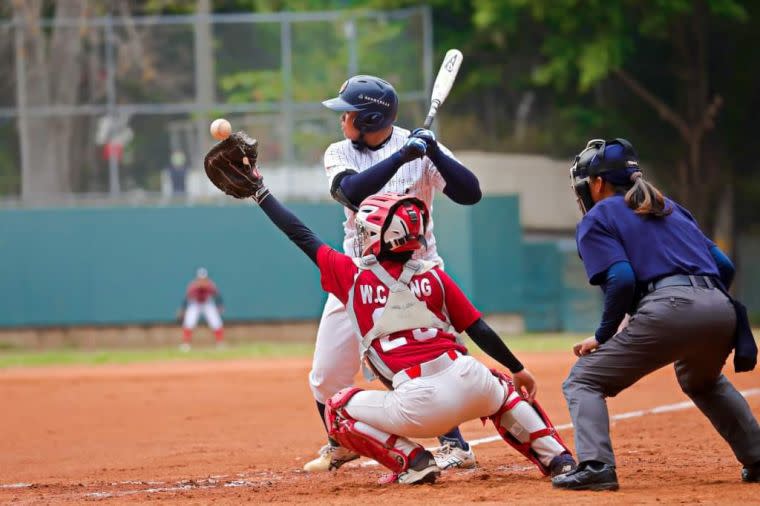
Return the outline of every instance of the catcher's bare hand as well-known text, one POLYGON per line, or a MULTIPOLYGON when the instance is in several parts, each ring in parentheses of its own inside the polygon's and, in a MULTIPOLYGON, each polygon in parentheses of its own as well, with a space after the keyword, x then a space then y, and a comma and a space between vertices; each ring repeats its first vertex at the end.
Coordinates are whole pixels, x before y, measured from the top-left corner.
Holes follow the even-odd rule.
POLYGON ((243 132, 237 132, 212 147, 206 155, 204 161, 204 167, 208 177, 214 185, 225 193, 239 199, 252 197, 259 204, 269 193, 263 182, 263 178, 257 167, 258 149, 258 142, 243 132))
POLYGON ((534 377, 527 369, 524 369, 518 373, 514 373, 512 378, 515 388, 519 394, 523 396, 527 401, 532 403, 534 401, 538 387, 534 377))

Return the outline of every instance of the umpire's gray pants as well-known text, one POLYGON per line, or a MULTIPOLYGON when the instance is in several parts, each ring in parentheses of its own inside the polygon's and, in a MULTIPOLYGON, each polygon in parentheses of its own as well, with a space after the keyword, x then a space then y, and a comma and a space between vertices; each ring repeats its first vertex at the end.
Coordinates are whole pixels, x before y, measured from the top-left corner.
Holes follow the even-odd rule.
POLYGON ((562 386, 574 426, 576 451, 580 462, 592 460, 614 465, 615 461, 609 433, 609 418, 605 398, 614 396, 646 375, 670 363, 675 363, 675 370, 680 386, 728 443, 739 461, 746 466, 760 461, 760 428, 746 401, 720 371, 731 351, 736 319, 734 309, 727 297, 718 290, 687 286, 661 288, 644 297, 630 320, 628 327, 603 344, 595 352, 579 358, 562 386))

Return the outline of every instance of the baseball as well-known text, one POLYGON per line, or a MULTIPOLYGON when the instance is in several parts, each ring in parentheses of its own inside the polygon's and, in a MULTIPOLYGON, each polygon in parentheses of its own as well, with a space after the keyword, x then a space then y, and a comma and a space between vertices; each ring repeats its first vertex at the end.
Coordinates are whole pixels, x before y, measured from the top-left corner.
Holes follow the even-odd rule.
POLYGON ((231 132, 231 125, 229 121, 225 119, 220 118, 213 121, 210 126, 210 132, 213 137, 218 140, 223 140, 230 136, 231 132))

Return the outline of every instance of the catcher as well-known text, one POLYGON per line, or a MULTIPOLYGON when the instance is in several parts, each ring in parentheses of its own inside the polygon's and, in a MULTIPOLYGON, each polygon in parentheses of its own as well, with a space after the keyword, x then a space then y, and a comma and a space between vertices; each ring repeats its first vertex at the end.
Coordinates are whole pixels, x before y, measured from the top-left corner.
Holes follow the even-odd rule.
POLYGON ((575 469, 575 461, 535 398, 537 387, 534 378, 488 325, 451 278, 433 263, 411 259, 414 251, 424 246, 424 235, 429 216, 427 206, 416 197, 393 194, 372 195, 362 202, 355 221, 363 257, 354 259, 327 246, 268 191, 256 166, 257 142, 243 133, 237 133, 213 147, 204 159, 207 176, 222 191, 237 198, 253 198, 271 220, 320 268, 322 287, 345 303, 362 344, 365 361, 391 391, 365 390, 353 387, 340 391, 327 401, 326 424, 330 435, 344 447, 374 459, 393 472, 383 482, 433 483, 441 471, 432 454, 409 437, 434 437, 463 422, 474 418, 490 419, 503 439, 534 463, 544 475, 558 476, 575 469), (467 354, 467 349, 456 341, 453 331, 465 331, 481 349, 510 370, 514 378, 487 367, 467 354))

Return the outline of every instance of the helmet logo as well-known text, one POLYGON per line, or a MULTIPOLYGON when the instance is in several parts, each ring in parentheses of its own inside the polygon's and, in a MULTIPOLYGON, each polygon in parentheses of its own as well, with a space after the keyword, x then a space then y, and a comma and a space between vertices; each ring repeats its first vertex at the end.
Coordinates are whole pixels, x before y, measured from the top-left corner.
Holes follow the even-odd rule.
POLYGON ((349 81, 347 79, 341 86, 339 90, 339 94, 342 94, 345 90, 347 86, 349 81))
POLYGON ((390 107, 390 103, 386 101, 369 96, 364 94, 360 94, 357 99, 364 100, 386 107, 390 107))

